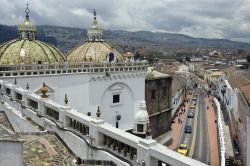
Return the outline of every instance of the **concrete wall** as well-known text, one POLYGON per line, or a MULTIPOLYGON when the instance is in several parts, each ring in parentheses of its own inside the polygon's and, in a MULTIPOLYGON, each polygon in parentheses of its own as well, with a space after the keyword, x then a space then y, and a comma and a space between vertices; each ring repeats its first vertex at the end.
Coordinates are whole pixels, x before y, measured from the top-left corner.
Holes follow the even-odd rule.
POLYGON ((171 111, 164 111, 166 112, 162 112, 162 113, 151 116, 150 115, 149 121, 150 119, 150 123, 152 130, 152 136, 153 138, 161 135, 166 133, 167 132, 171 130, 171 111))
POLYGON ((145 97, 147 108, 148 113, 150 118, 150 122, 152 129, 152 136, 155 137, 167 132, 172 129, 171 128, 171 107, 172 87, 172 78, 170 77, 166 77, 164 78, 154 79, 145 81, 145 97), (152 99, 152 93, 153 89, 155 92, 155 99, 152 99), (165 92, 163 92, 163 88, 165 88, 165 92))
POLYGON ((23 164, 23 151, 22 142, 18 142, 0 141, 0 165, 3 166, 22 166, 23 164))

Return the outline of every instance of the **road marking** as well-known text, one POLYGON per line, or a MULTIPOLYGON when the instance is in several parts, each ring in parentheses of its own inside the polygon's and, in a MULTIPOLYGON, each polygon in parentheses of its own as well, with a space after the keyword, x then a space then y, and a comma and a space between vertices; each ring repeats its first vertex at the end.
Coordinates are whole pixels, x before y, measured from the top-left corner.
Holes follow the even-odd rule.
POLYGON ((192 143, 191 144, 189 156, 192 158, 194 150, 195 143, 196 137, 197 124, 197 120, 199 112, 199 108, 198 110, 199 106, 199 97, 200 93, 197 98, 197 102, 196 109, 194 125, 194 130, 192 139, 192 143))

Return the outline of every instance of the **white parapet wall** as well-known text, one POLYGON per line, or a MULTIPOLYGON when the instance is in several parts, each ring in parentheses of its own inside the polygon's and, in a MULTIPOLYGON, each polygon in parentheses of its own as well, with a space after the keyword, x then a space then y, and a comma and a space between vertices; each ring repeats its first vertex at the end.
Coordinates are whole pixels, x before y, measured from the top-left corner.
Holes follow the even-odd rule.
POLYGON ((141 165, 148 166, 153 166, 157 165, 159 161, 170 165, 181 166, 203 166, 205 164, 185 156, 173 151, 151 139, 143 139, 121 130, 105 122, 99 117, 91 117, 81 113, 67 105, 61 105, 49 99, 40 96, 4 81, 0 81, 0 95, 1 99, 0 104, 0 109, 6 112, 8 117, 15 130, 18 129, 19 132, 31 132, 35 130, 32 124, 28 125, 27 118, 31 119, 34 122, 48 131, 53 131, 59 136, 78 158, 82 160, 105 160, 114 162, 116 165, 121 166, 133 165, 137 166, 141 165), (17 121, 25 125, 13 125, 17 121))
POLYGON ((219 101, 215 98, 213 99, 217 109, 217 124, 218 130, 217 128, 219 135, 219 142, 220 152, 221 166, 225 166, 225 162, 226 158, 225 157, 226 151, 225 142, 224 131, 223 127, 222 114, 219 101))

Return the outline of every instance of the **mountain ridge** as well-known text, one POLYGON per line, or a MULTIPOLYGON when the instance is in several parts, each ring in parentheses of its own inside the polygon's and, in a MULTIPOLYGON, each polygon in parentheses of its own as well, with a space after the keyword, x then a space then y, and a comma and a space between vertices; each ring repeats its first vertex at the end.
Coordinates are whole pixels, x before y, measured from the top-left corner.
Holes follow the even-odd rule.
MULTIPOLYGON (((138 47, 142 47, 147 49, 160 50, 170 48, 214 48, 237 49, 250 49, 250 43, 245 42, 233 41, 226 39, 217 39, 197 38, 182 34, 167 33, 161 32, 139 31, 132 32, 123 30, 104 30, 104 39, 110 42, 114 45, 124 45, 138 47)), ((66 53, 87 39, 87 33, 86 29, 80 28, 67 27, 44 25, 37 25, 37 39, 50 43, 56 46, 60 50, 64 53, 66 53)), ((0 25, 0 43, 2 43, 17 37, 17 30, 15 26, 0 25)))

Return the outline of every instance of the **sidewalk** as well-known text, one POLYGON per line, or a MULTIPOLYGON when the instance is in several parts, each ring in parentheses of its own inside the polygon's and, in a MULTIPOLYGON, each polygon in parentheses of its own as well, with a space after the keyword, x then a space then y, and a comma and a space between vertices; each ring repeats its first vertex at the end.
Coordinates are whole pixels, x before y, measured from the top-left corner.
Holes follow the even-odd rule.
POLYGON ((218 143, 217 136, 218 138, 217 131, 217 127, 215 122, 216 118, 216 113, 215 115, 214 109, 212 105, 213 102, 212 101, 213 97, 210 96, 208 99, 207 95, 205 98, 206 108, 209 107, 206 112, 207 118, 207 124, 209 140, 210 156, 210 162, 211 166, 218 166, 220 164, 219 161, 218 143))
POLYGON ((172 137, 172 144, 167 147, 173 150, 175 150, 177 148, 179 139, 181 132, 180 134, 182 126, 182 125, 185 121, 186 116, 190 105, 190 101, 193 101, 192 100, 192 95, 187 95, 187 98, 185 99, 190 99, 190 100, 189 102, 185 102, 185 107, 184 106, 180 107, 180 108, 176 114, 178 115, 183 111, 181 111, 184 107, 185 109, 185 112, 181 114, 183 115, 177 116, 175 117, 174 122, 176 123, 172 123, 171 127, 173 132, 172 137), (178 123, 178 118, 180 118, 182 122, 183 123, 178 123))

